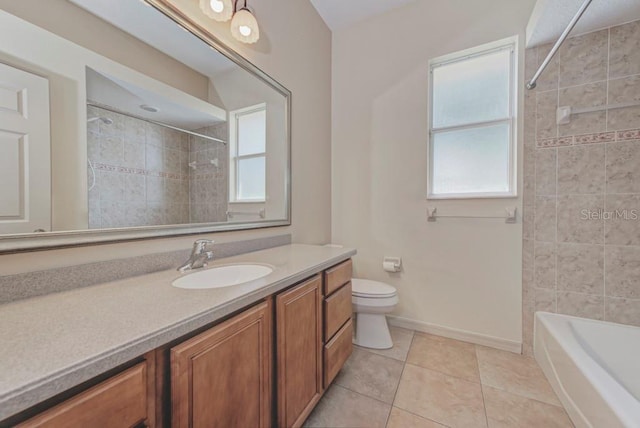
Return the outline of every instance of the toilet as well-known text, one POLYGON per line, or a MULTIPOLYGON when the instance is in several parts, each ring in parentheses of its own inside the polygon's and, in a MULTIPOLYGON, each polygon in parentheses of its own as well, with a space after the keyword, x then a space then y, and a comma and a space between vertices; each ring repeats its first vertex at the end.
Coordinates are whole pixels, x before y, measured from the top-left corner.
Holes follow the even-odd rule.
POLYGON ((387 349, 392 347, 393 345, 385 315, 393 310, 398 302, 397 292, 396 288, 388 284, 376 281, 356 278, 352 278, 352 308, 356 316, 355 323, 355 335, 353 339, 353 344, 363 347, 375 349, 387 349))

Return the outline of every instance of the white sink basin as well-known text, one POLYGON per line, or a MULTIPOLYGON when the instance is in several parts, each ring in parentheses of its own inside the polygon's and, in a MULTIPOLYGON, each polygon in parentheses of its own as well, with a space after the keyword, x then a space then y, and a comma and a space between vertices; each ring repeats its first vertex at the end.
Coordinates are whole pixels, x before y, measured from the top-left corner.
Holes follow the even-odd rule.
POLYGON ((267 265, 251 264, 235 264, 233 265, 225 265, 189 274, 175 280, 172 284, 175 287, 186 289, 206 289, 227 287, 252 281, 268 275, 273 272, 273 268, 267 265))

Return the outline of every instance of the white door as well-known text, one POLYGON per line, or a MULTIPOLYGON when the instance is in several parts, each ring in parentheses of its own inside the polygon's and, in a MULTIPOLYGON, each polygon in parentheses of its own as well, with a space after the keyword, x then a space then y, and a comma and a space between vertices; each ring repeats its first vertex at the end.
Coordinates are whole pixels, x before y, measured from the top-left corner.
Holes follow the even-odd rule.
POLYGON ((0 63, 0 234, 29 233, 38 230, 51 231, 51 179, 50 150, 49 99, 48 80, 24 71, 0 63))

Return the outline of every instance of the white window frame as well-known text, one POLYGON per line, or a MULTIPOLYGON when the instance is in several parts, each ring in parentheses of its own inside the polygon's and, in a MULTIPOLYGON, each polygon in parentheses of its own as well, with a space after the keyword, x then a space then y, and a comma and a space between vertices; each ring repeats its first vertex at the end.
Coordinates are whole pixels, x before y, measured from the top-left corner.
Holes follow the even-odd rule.
POLYGON ((239 172, 238 164, 240 160, 264 157, 266 167, 266 140, 265 143, 265 151, 248 155, 238 155, 238 133, 239 119, 241 116, 261 111, 265 111, 266 116, 266 103, 259 104, 236 110, 229 112, 229 123, 231 124, 229 132, 229 203, 262 203, 266 202, 266 183, 267 179, 265 170, 265 198, 259 199, 241 199, 238 194, 239 188, 238 184, 239 180, 238 174, 239 172))
POLYGON ((518 36, 512 37, 433 59, 429 61, 429 103, 428 124, 429 128, 428 145, 428 168, 427 199, 472 199, 495 198, 517 198, 517 176, 516 172, 517 160, 517 112, 516 108, 518 100, 517 82, 518 64, 518 36), (433 129, 433 70, 440 66, 463 61, 506 49, 510 49, 511 53, 509 84, 510 89, 509 106, 509 116, 501 119, 437 128, 433 129), (509 124, 510 133, 509 152, 509 189, 505 192, 445 193, 433 193, 433 136, 440 132, 486 127, 505 123, 509 124))

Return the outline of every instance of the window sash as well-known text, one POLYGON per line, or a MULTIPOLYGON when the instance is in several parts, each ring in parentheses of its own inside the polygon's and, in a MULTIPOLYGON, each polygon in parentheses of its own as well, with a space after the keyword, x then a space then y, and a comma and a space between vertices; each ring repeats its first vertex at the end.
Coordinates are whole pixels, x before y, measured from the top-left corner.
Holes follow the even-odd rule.
POLYGON ((429 123, 428 152, 428 180, 427 199, 464 199, 487 198, 508 198, 517 197, 517 189, 515 167, 516 169, 516 154, 515 107, 517 93, 515 85, 516 63, 515 53, 517 45, 515 39, 505 44, 460 56, 451 56, 441 61, 436 61, 430 64, 429 85, 429 113, 428 117, 429 123), (433 96, 433 70, 438 67, 461 62, 507 49, 510 50, 509 73, 509 116, 502 118, 486 121, 463 123, 445 127, 433 128, 434 101, 433 96), (505 192, 476 192, 454 193, 433 193, 433 186, 434 161, 433 152, 433 136, 438 133, 459 130, 487 127, 505 123, 509 124, 509 162, 508 166, 509 174, 509 190, 505 192))
MULTIPOLYGON (((235 113, 235 125, 236 133, 235 131, 236 141, 234 142, 235 148, 235 152, 237 155, 240 151, 240 135, 239 131, 240 127, 240 121, 243 116, 247 116, 253 114, 264 111, 266 116, 266 106, 262 105, 254 108, 243 110, 239 112, 235 113)), ((265 151, 261 152, 255 152, 248 155, 241 155, 244 156, 249 156, 255 154, 266 153, 266 140, 265 142, 265 151)), ((265 119, 265 132, 266 130, 266 118, 265 119)))
MULTIPOLYGON (((240 195, 240 170, 239 165, 241 160, 251 159, 256 158, 265 158, 265 169, 266 167, 266 152, 262 152, 262 153, 246 155, 236 155, 233 159, 234 163, 235 183, 235 192, 234 199, 230 202, 264 202, 265 199, 252 199, 242 198, 240 195)), ((266 191, 266 174, 265 176, 265 193, 266 191)))
POLYGON ((234 160, 235 166, 235 198, 233 202, 253 202, 258 203, 266 201, 266 152, 259 154, 244 155, 240 156, 235 156, 234 160), (241 160, 252 159, 255 158, 265 158, 265 177, 264 181, 265 189, 265 198, 260 199, 242 198, 240 196, 240 169, 239 165, 241 160))
MULTIPOLYGON (((229 195, 230 203, 262 203, 266 202, 266 194, 264 199, 248 199, 240 197, 239 175, 240 171, 239 164, 241 160, 261 157, 265 159, 265 169, 266 167, 266 141, 265 144, 265 151, 242 155, 238 155, 240 142, 239 139, 240 117, 242 116, 258 112, 267 110, 265 104, 259 105, 239 110, 232 112, 234 123, 234 128, 232 133, 233 137, 231 142, 230 161, 233 172, 233 180, 230 180, 230 190, 229 195)), ((264 180, 266 192, 266 174, 264 180)), ((265 129, 266 131, 266 122, 265 129)))
POLYGON ((483 49, 479 50, 475 52, 460 56, 452 56, 448 59, 438 61, 434 61, 431 65, 431 70, 444 66, 456 63, 463 62, 482 56, 491 54, 505 50, 510 50, 512 54, 515 52, 515 42, 510 42, 493 48, 483 49))
POLYGON ((513 117, 507 117, 488 121, 475 122, 466 124, 458 125, 446 126, 448 127, 435 128, 430 131, 431 135, 439 133, 458 130, 471 129, 477 128, 486 127, 499 124, 508 123, 511 125, 513 121, 513 117))
POLYGON ((429 151, 429 158, 433 160, 433 135, 440 133, 446 133, 459 130, 464 130, 486 128, 501 124, 508 124, 510 139, 508 146, 508 159, 510 160, 508 165, 509 189, 505 192, 475 192, 453 193, 433 193, 434 168, 430 162, 429 167, 429 172, 428 176, 429 184, 429 188, 428 199, 449 199, 494 198, 515 197, 513 178, 515 174, 515 164, 513 160, 515 156, 513 140, 514 128, 514 118, 508 118, 486 122, 442 128, 433 131, 430 138, 429 151))

